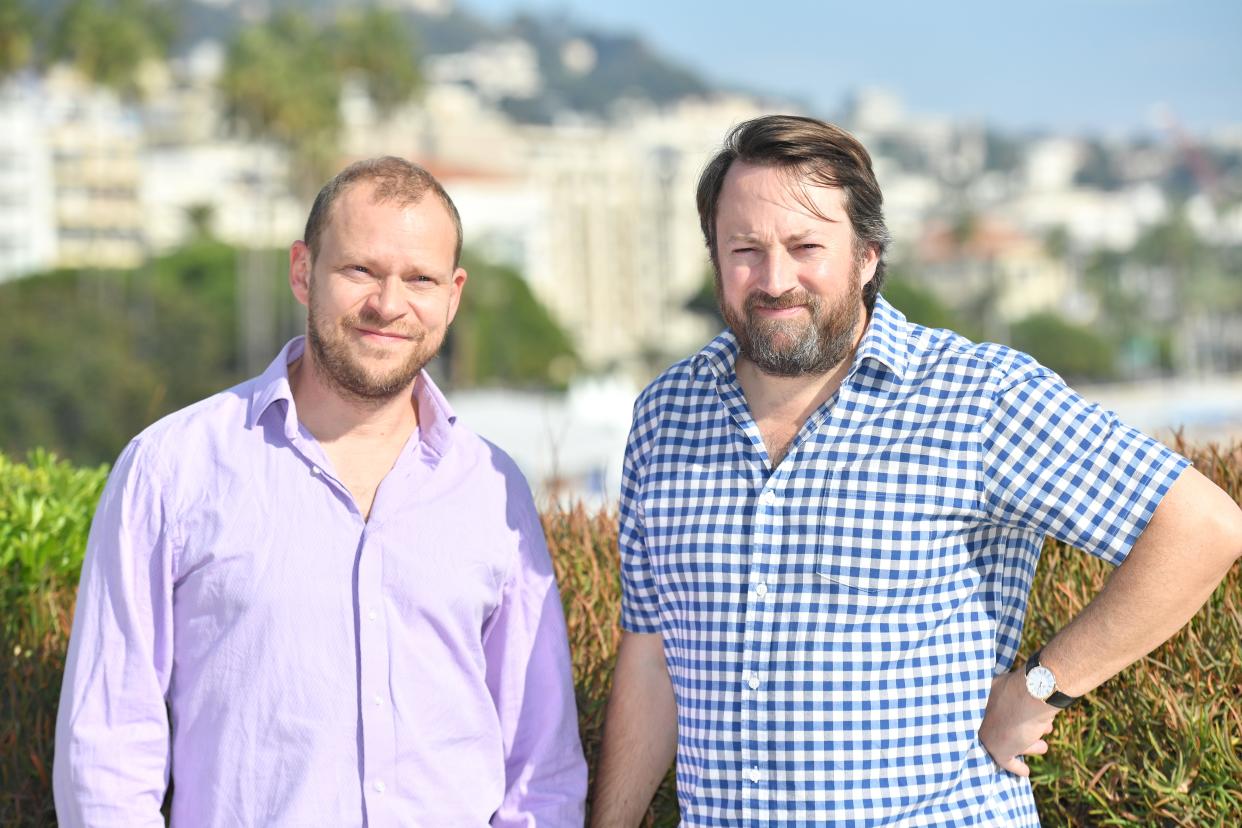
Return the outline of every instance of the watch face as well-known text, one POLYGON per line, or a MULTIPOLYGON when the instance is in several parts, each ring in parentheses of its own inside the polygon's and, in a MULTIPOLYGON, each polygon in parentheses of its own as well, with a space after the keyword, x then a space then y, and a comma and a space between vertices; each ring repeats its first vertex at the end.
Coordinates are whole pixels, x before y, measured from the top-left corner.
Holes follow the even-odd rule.
POLYGON ((1055 677, 1050 670, 1042 666, 1035 666, 1026 675, 1026 682, 1028 690, 1032 696, 1041 700, 1046 700, 1056 689, 1055 677))

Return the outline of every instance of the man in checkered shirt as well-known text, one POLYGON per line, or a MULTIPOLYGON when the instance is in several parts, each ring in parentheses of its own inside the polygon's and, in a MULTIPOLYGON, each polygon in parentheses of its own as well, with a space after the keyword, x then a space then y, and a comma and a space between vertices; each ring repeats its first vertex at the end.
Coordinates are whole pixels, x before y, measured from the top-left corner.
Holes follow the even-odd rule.
POLYGON ((888 236, 869 156, 855 138, 830 124, 776 115, 737 126, 699 181, 698 205, 728 332, 659 377, 638 399, 624 466, 621 517, 623 631, 592 814, 594 826, 636 826, 676 752, 681 820, 688 826, 890 825, 1039 825, 1023 755, 1044 754, 1057 712, 1166 640, 1193 615, 1242 551, 1242 514, 1232 500, 1177 455, 1086 402, 1026 354, 911 324, 879 296, 888 236), (1018 654, 1023 618, 1042 540, 1047 533, 1120 566, 1103 591, 1076 619, 1034 654, 1018 654))

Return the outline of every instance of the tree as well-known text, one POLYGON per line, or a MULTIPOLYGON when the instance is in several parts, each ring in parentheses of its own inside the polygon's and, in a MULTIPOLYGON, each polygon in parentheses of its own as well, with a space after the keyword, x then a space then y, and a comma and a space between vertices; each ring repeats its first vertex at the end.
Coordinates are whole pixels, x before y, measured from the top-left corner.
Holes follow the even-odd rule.
POLYGON ((176 26, 167 5, 153 0, 68 0, 53 26, 50 51, 51 59, 69 61, 86 77, 127 97, 135 97, 141 94, 140 69, 145 61, 162 59, 166 55, 175 35, 176 26))
POLYGON ((31 64, 34 57, 36 41, 36 19, 23 0, 0 0, 0 79, 15 73, 31 64))
POLYGON ((884 298, 905 315, 908 321, 931 328, 947 328, 974 338, 978 338, 961 317, 953 312, 932 293, 900 278, 894 278, 892 273, 886 280, 881 291, 884 298))
POLYGON ((1085 327, 1073 324, 1052 313, 1036 313, 1011 326, 1011 345, 1030 354, 1043 364, 1060 374, 1069 381, 1082 380, 1107 380, 1116 377, 1116 349, 1112 344, 1085 327))
POLYGON ((340 108, 342 73, 353 72, 361 78, 380 114, 386 114, 417 91, 421 82, 413 39, 402 19, 390 12, 375 9, 345 14, 330 26, 317 25, 305 15, 282 11, 261 24, 241 29, 229 46, 219 86, 229 118, 239 131, 252 138, 272 141, 289 151, 294 164, 292 185, 297 192, 310 196, 335 169, 341 123, 340 108))
POLYGON ((241 379, 233 336, 235 308, 233 281, 234 250, 217 242, 201 242, 154 261, 138 272, 64 272, 39 274, 0 285, 0 351, 9 357, 0 361, 0 451, 18 456, 39 445, 84 464, 111 461, 132 436, 157 418, 229 386, 241 379))
POLYGON ((499 384, 543 388, 564 388, 578 365, 578 359, 568 335, 537 300, 518 272, 510 267, 489 262, 466 251, 461 265, 468 270, 469 276, 458 313, 450 328, 445 351, 453 384, 459 386, 499 384))
POLYGON ((361 11, 347 11, 338 19, 332 39, 338 68, 344 73, 355 73, 361 78, 376 109, 384 117, 422 88, 422 77, 416 58, 417 46, 414 37, 403 19, 391 11, 371 7, 361 11))
POLYGON ((715 278, 714 269, 709 265, 705 270, 698 289, 683 305, 683 309, 703 317, 712 323, 715 328, 725 328, 725 323, 719 309, 719 304, 716 297, 715 278))
POLYGON ((249 137, 273 141, 290 151, 295 162, 294 183, 296 191, 312 190, 334 162, 340 122, 339 110, 340 84, 328 39, 303 16, 283 11, 259 25, 242 28, 228 47, 224 69, 219 82, 227 116, 238 130, 249 137))

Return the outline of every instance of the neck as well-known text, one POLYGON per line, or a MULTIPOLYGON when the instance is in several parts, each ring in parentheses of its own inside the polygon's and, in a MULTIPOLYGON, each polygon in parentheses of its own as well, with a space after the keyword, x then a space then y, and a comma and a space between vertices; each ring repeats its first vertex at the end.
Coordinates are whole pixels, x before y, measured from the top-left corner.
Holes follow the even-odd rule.
POLYGON ((417 407, 413 394, 417 379, 393 397, 379 400, 363 399, 348 394, 329 383, 315 365, 313 355, 308 348, 288 369, 290 385, 299 420, 321 444, 343 440, 396 440, 404 443, 419 422, 417 407))
POLYGON ((751 362, 739 356, 736 368, 739 383, 754 416, 758 419, 773 415, 795 417, 802 421, 837 392, 848 370, 853 357, 851 351, 851 359, 847 359, 824 374, 784 377, 765 374, 751 362))

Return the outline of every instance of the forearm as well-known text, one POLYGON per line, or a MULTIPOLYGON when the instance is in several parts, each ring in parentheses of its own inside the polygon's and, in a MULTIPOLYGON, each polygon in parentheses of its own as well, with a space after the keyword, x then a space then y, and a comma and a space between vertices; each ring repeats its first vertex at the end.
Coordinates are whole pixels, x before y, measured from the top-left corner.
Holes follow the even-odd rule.
POLYGON ((1202 606, 1242 552, 1242 515, 1230 498, 1193 469, 1188 469, 1172 488, 1153 519, 1122 565, 1115 571, 1099 594, 1058 634, 1044 646, 1040 661, 1052 670, 1062 691, 1073 696, 1086 694, 1175 634, 1202 606))
POLYGON ((595 782, 591 818, 592 828, 621 828, 639 825, 654 794, 675 756, 677 740, 676 704, 659 634, 623 633, 607 710, 599 765, 595 782))
MULTIPOLYGON (((1230 498, 1193 469, 1187 469, 1168 492, 1144 532, 1099 594, 1059 633, 1043 646, 1039 662, 1054 673, 1058 691, 1074 697, 1088 693, 1177 632, 1200 608, 1242 552, 1242 514, 1230 498)), ((1002 768, 1024 777, 1029 771, 1015 756, 1044 753, 1048 748, 1042 737, 1050 732, 1057 709, 1029 694, 1020 666, 994 680, 980 732, 981 741, 1002 768)))

